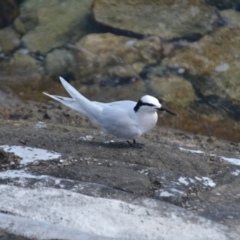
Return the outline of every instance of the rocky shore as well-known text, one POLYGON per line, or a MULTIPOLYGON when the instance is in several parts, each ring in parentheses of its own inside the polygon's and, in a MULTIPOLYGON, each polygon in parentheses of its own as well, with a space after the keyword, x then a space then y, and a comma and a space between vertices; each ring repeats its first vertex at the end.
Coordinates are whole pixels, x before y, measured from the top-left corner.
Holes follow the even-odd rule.
POLYGON ((42 0, 6 0, 0 2, 0 201, 0 240, 14 239, 18 240, 37 239, 200 239, 240 239, 240 145, 240 133, 239 129, 240 103, 239 59, 240 53, 240 6, 238 0, 221 1, 207 0, 164 1, 148 0, 42 0), (158 124, 151 132, 138 140, 145 145, 142 149, 134 149, 128 145, 102 133, 84 117, 46 98, 41 92, 59 95, 66 94, 58 81, 59 76, 64 77, 84 95, 92 100, 105 102, 126 99, 137 100, 146 93, 156 96, 164 106, 177 113, 177 118, 160 113, 158 124))
POLYGON ((51 101, 47 104, 29 102, 19 105, 13 105, 8 109, 9 105, 2 109, 0 132, 1 163, 0 182, 1 201, 0 206, 1 214, 25 218, 25 225, 20 224, 23 220, 6 218, 9 225, 0 222, 0 228, 12 234, 20 234, 13 239, 20 239, 24 236, 33 239, 74 239, 73 235, 68 235, 70 230, 78 229, 77 234, 83 234, 82 239, 126 239, 173 239, 174 234, 189 239, 236 239, 240 238, 239 223, 239 178, 240 170, 239 145, 232 142, 222 141, 212 137, 206 137, 185 132, 158 127, 139 141, 145 144, 142 149, 134 149, 124 142, 119 142, 111 137, 103 134, 89 123, 87 119, 80 117, 77 113, 62 106, 57 103, 51 101), (37 232, 26 230, 24 226, 34 225, 41 227, 37 221, 55 225, 41 237, 37 232), (112 232, 121 221, 129 221, 134 221, 130 226, 123 224, 121 230, 112 232), (83 199, 86 195, 91 197, 85 204, 81 203, 76 204, 74 199, 83 199), (64 228, 62 238, 55 232, 60 225, 64 228), (121 201, 123 208, 116 208, 114 200, 121 201), (147 231, 139 222, 146 222, 147 231), (100 204, 101 209, 94 209, 95 204, 100 204), (180 224, 180 230, 171 225, 180 224), (149 223, 156 220, 156 226, 149 223), (105 209, 105 204, 112 207, 105 209), (141 214, 139 209, 146 212, 141 214), (107 211, 111 211, 111 217, 107 211), (79 217, 74 215, 75 211, 79 217), (64 200, 68 196, 68 200, 64 200))

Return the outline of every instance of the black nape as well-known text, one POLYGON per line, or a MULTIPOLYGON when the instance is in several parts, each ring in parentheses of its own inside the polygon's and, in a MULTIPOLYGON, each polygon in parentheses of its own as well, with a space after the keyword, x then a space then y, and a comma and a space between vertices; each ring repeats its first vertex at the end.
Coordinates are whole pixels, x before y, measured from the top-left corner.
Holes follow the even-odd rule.
POLYGON ((143 101, 139 100, 134 108, 134 111, 137 112, 140 107, 141 105, 142 107, 142 102, 143 101))

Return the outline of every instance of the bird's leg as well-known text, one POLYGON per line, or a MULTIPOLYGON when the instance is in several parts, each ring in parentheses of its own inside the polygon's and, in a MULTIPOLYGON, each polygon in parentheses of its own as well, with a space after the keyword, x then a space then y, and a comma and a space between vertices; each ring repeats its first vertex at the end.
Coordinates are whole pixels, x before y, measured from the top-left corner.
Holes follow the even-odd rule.
POLYGON ((132 143, 129 141, 127 141, 130 146, 136 148, 142 148, 144 144, 138 143, 137 143, 135 139, 133 139, 133 143, 132 143))

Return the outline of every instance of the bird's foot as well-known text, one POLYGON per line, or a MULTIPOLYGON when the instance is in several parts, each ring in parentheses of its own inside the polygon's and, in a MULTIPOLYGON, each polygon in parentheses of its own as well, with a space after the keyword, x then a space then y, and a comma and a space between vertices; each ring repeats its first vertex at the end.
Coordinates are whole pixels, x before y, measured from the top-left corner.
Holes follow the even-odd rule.
POLYGON ((137 143, 135 139, 134 138, 132 143, 129 141, 126 142, 132 147, 137 148, 141 149, 139 148, 141 148, 145 145, 141 143, 137 143))

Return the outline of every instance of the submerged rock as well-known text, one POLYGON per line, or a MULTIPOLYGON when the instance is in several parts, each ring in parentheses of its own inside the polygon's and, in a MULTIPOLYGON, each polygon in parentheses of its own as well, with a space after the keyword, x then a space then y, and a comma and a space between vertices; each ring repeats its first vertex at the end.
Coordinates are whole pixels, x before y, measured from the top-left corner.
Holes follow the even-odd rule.
POLYGON ((5 1, 0 1, 0 29, 7 26, 12 23, 14 19, 18 16, 19 13, 17 5, 15 0, 3 0, 5 1))
POLYGON ((161 58, 161 43, 158 37, 151 37, 141 40, 137 40, 137 39, 114 35, 110 33, 104 34, 90 34, 83 38, 78 42, 76 44, 76 49, 73 50, 76 55, 78 65, 75 74, 76 78, 85 83, 91 81, 99 82, 101 80, 109 78, 111 79, 118 78, 128 78, 133 77, 138 78, 138 74, 142 71, 145 66, 151 64, 156 64, 161 58))
POLYGON ((223 17, 226 22, 231 25, 238 25, 239 27, 240 23, 240 12, 230 9, 228 10, 224 10, 220 12, 222 17, 223 17))
POLYGON ((200 92, 201 95, 206 96, 218 95, 221 98, 226 98, 232 101, 239 102, 240 96, 240 84, 239 79, 240 71, 239 67, 240 61, 240 40, 239 42, 240 29, 239 25, 234 27, 228 27, 220 28, 213 33, 205 36, 199 41, 189 46, 181 48, 175 52, 174 56, 169 59, 168 66, 176 69, 183 68, 187 73, 191 75, 190 79, 196 91, 200 92))
POLYGON ((80 1, 76 0, 68 1, 61 1, 61 5, 58 1, 46 1, 31 0, 24 2, 21 9, 21 13, 18 20, 16 18, 15 24, 16 28, 21 32, 25 33, 22 39, 24 45, 29 51, 34 52, 40 51, 45 53, 49 51, 54 48, 59 47, 68 42, 73 38, 77 38, 81 36, 85 33, 85 22, 84 20, 86 16, 90 11, 90 9, 92 2, 88 0, 86 1, 80 1))
POLYGON ((98 22, 112 27, 118 29, 124 30, 143 35, 156 35, 162 38, 170 39, 173 38, 189 37, 195 35, 203 35, 213 30, 214 23, 218 20, 219 17, 217 11, 202 0, 171 1, 167 0, 160 1, 138 0, 133 1, 131 0, 121 0, 117 1, 105 0, 95 0, 93 9, 95 18, 98 22))
POLYGON ((240 1, 238 0, 205 0, 207 3, 211 5, 216 7, 221 10, 224 9, 228 9, 232 8, 235 9, 239 9, 240 5, 240 1))
POLYGON ((150 84, 151 87, 153 92, 162 100, 166 103, 171 103, 175 105, 175 106, 186 107, 195 100, 196 96, 195 97, 195 92, 191 83, 182 77, 178 76, 171 75, 167 75, 163 77, 157 77, 153 79, 151 79, 150 84))
POLYGON ((45 67, 47 74, 53 77, 58 78, 59 76, 63 76, 67 74, 72 74, 74 70, 75 64, 74 57, 71 53, 71 52, 66 49, 56 49, 51 52, 47 54, 45 63, 45 67))
POLYGON ((1 50, 5 53, 10 53, 14 51, 20 44, 20 35, 14 31, 14 29, 10 27, 6 28, 5 28, 1 30, 0 31, 0 46, 1 50))

